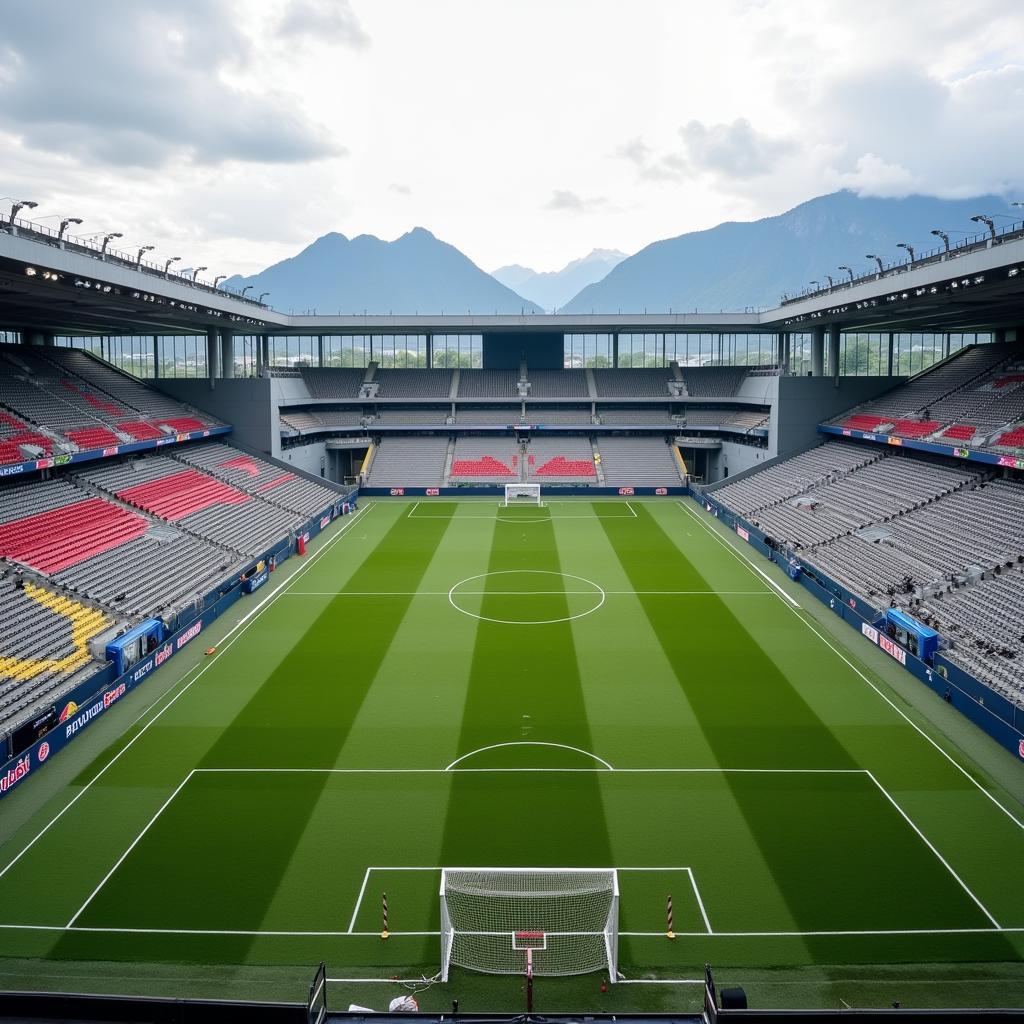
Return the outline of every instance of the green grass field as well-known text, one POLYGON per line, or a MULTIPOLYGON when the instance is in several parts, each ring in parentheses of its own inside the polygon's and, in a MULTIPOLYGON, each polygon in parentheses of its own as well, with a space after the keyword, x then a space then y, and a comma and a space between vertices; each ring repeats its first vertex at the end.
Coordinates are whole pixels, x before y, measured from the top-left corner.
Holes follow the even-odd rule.
MULTIPOLYGON (((203 972, 307 969, 323 958, 335 983, 331 1003, 381 1006, 397 987, 364 980, 434 976, 439 967, 439 866, 614 866, 621 872, 620 970, 629 983, 675 980, 690 984, 629 984, 600 995, 598 977, 538 981, 537 1009, 669 1009, 695 1006, 705 961, 728 977, 789 977, 810 969, 853 979, 847 991, 870 999, 872 978, 975 980, 962 999, 985 1003, 987 978, 1021 984, 1024 946, 1024 815, 946 738, 918 725, 878 675, 828 633, 801 605, 812 598, 777 582, 722 537, 720 527, 689 501, 579 501, 501 510, 494 501, 370 502, 327 532, 299 570, 243 607, 251 614, 129 730, 26 823, 0 850, 0 953, 70 979, 92 965, 116 987, 131 965, 149 965, 151 988, 183 995, 203 972), (381 894, 387 892, 391 938, 381 941, 381 894), (676 940, 666 939, 665 901, 673 897, 676 940)), ((451 982, 420 992, 421 1006, 443 1008, 460 996, 463 1009, 521 1009, 521 981, 453 971, 451 982)))

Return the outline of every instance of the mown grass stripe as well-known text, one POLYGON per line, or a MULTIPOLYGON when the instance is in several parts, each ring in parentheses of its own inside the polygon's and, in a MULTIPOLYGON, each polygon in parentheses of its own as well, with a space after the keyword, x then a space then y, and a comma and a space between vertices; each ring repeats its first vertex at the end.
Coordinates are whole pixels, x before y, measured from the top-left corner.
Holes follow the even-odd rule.
MULTIPOLYGON (((872 917, 882 928, 894 911, 885 901, 897 892, 900 912, 913 918, 896 922, 893 927, 986 926, 987 920, 919 839, 871 789, 845 781, 858 776, 795 776, 755 775, 725 775, 725 779, 799 930, 810 931, 822 927, 823 908, 831 915, 831 928, 843 927, 843 921, 872 917), (861 879, 877 857, 880 841, 886 852, 884 867, 876 876, 875 897, 864 904, 864 886, 852 886, 851 872, 861 879), (803 853, 826 839, 830 828, 843 837, 842 848, 829 850, 830 863, 811 863, 803 853), (822 908, 819 886, 810 884, 808 874, 836 872, 835 901, 822 908), (798 820, 779 801, 798 800, 808 808, 808 821, 798 820), (857 892, 856 902, 843 892, 845 887, 857 892)), ((697 607, 687 606, 688 621, 683 629, 679 606, 637 595, 720 766, 732 768, 800 767, 851 768, 860 767, 752 637, 726 602, 714 597, 697 607)), ((636 591, 668 587, 675 581, 693 582, 700 574, 644 507, 639 508, 642 530, 630 529, 610 519, 601 523, 636 591)), ((806 664, 807 673, 817 672, 819 662, 811 657, 806 664)), ((806 939, 813 954, 816 939, 806 939)))
MULTIPOLYGON (((293 633, 302 637, 256 691, 201 762, 201 767, 333 766, 376 675, 378 667, 399 630, 410 598, 388 598, 386 609, 365 598, 357 605, 338 597, 330 602, 307 629, 300 626, 302 611, 286 606, 277 611, 292 620, 293 633)), ((302 776, 303 784, 292 787, 273 831, 260 829, 259 795, 245 775, 239 776, 231 806, 218 805, 223 788, 211 789, 205 803, 203 829, 251 829, 254 855, 247 875, 230 895, 232 917, 246 928, 259 929, 295 849, 303 836, 329 775, 312 773, 302 776)), ((160 878, 163 853, 158 834, 187 835, 196 828, 196 798, 167 808, 153 832, 154 841, 142 843, 124 862, 81 919, 82 925, 118 923, 126 904, 147 902, 160 878)), ((381 583, 399 590, 415 591, 447 527, 447 522, 398 519, 381 542, 351 577, 345 588, 362 591, 381 589, 381 583)), ((191 919, 202 922, 214 910, 218 895, 209 891, 209 873, 199 859, 186 873, 193 875, 192 884, 180 884, 168 911, 180 917, 180 901, 192 902, 191 919)), ((66 934, 55 947, 54 956, 75 956, 80 937, 66 934)), ((234 962, 243 962, 253 939, 240 936, 229 941, 234 962)), ((218 944, 218 955, 225 956, 224 942, 218 944)))
MULTIPOLYGON (((442 863, 465 865, 468 850, 480 864, 531 866, 585 865, 608 866, 612 859, 598 775, 588 772, 558 774, 556 786, 548 773, 454 774, 444 831, 442 863)), ((491 745, 515 741, 553 742, 593 751, 593 743, 587 718, 571 623, 564 621, 529 626, 480 621, 458 745, 459 755, 491 745)), ((498 523, 495 528, 487 571, 531 570, 558 575, 561 571, 554 531, 550 522, 498 523)), ((462 761, 463 767, 563 765, 592 768, 593 760, 570 751, 540 747, 505 747, 462 761)), ((480 613, 491 618, 527 617, 526 598, 509 598, 498 593, 483 596, 480 613)), ((562 576, 550 575, 551 596, 537 600, 544 617, 568 619, 571 612, 562 576)), ((505 575, 482 579, 486 590, 507 590, 512 577, 505 575)), ((536 589, 530 581, 522 589, 536 589)))

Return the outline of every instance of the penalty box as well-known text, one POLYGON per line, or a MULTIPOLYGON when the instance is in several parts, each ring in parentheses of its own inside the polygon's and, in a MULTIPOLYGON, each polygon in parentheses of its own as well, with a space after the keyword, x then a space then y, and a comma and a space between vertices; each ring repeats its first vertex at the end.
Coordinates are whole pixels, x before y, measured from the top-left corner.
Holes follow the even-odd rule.
POLYGON ((984 928, 992 926, 962 881, 868 773, 857 770, 815 771, 537 767, 537 755, 507 750, 468 759, 456 770, 197 769, 167 800, 71 919, 77 927, 345 936, 380 934, 385 892, 392 934, 434 934, 439 928, 440 866, 614 867, 620 871, 620 934, 641 936, 665 934, 667 897, 673 898, 674 930, 680 935, 793 933, 984 928))

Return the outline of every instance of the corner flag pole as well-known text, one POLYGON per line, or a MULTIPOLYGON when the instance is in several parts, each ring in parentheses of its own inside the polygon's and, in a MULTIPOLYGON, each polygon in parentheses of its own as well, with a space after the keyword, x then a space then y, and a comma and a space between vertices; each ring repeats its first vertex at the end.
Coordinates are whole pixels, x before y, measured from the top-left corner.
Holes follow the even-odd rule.
POLYGON ((669 894, 667 898, 667 906, 666 910, 667 914, 667 930, 666 935, 668 939, 672 940, 676 938, 673 928, 673 904, 671 894, 669 894))
POLYGON ((386 893, 382 893, 382 924, 381 939, 386 941, 389 937, 388 916, 388 907, 386 893))

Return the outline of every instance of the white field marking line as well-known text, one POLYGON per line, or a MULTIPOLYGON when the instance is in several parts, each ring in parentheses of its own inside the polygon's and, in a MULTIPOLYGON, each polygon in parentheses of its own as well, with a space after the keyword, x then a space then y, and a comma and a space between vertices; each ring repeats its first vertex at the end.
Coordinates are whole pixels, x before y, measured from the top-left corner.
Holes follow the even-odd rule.
MULTIPOLYGON (((630 511, 632 518, 638 518, 637 514, 628 500, 624 503, 630 511)), ((619 517, 622 518, 627 518, 625 517, 619 517)))
MULTIPOLYGON (((605 590, 606 595, 613 596, 774 596, 769 590, 746 591, 719 591, 703 590, 681 591, 653 591, 605 590)), ((377 597, 447 597, 450 591, 362 592, 340 591, 309 592, 305 591, 288 591, 286 596, 377 597)), ((595 591, 580 590, 520 591, 473 591, 461 590, 458 594, 466 596, 580 596, 595 595, 595 591)))
POLYGON ((893 797, 878 780, 871 771, 865 771, 868 776, 882 794, 938 859, 965 892, 991 922, 995 928, 1001 930, 1001 926, 993 915, 933 844, 893 797))
POLYGON ((720 540, 736 558, 741 559, 750 569, 756 573, 776 591, 793 609, 800 609, 800 604, 765 572, 743 553, 721 539, 717 533, 704 523, 702 519, 684 505, 682 500, 677 500, 676 504, 695 519, 704 529, 720 540))
POLYGON ((358 913, 362 903, 372 867, 368 866, 365 871, 350 921, 348 931, 349 934, 353 933, 358 913))
POLYGON ((410 510, 407 517, 412 518, 416 510, 422 502, 416 501, 410 510))
POLYGON ((688 876, 699 911, 707 932, 709 935, 714 933, 707 914, 705 906, 698 888, 693 870, 689 866, 684 869, 688 876))
POLYGON ((501 748, 526 746, 535 747, 560 748, 584 755, 591 758, 601 764, 607 771, 615 771, 614 767, 606 760, 591 752, 569 745, 555 742, 537 741, 511 741, 494 744, 479 748, 461 755, 449 764, 443 771, 447 772, 452 771, 459 763, 478 754, 488 751, 501 748))
MULTIPOLYGON (((1 879, 83 795, 138 741, 151 726, 240 638, 241 634, 264 609, 278 597, 346 534, 350 527, 375 505, 371 501, 351 516, 349 522, 288 579, 279 584, 272 592, 265 597, 222 637, 218 651, 181 690, 176 693, 142 728, 139 732, 120 749, 97 773, 22 849, 0 872, 1 879)), ((167 692, 172 693, 180 680, 167 692)))
MULTIPOLYGON (((985 796, 1020 828, 1024 831, 1024 822, 991 793, 958 761, 916 723, 836 646, 805 616, 794 611, 798 619, 843 661, 846 665, 920 735, 930 744, 985 796)), ((698 516, 680 502, 676 503, 693 518, 708 532, 736 556, 740 557, 741 553, 718 533, 712 529, 698 516)), ((743 557, 751 568, 756 568, 744 554, 743 557)))
MULTIPOLYGON (((378 934, 376 933, 356 933, 354 930, 371 872, 429 872, 483 870, 530 872, 536 870, 531 868, 473 868, 438 866, 385 866, 371 865, 366 868, 350 921, 349 930, 344 934, 378 934)), ((707 930, 705 934, 713 934, 704 906, 697 888, 692 869, 686 866, 627 866, 612 868, 560 868, 556 870, 583 872, 607 872, 613 870, 617 872, 630 872, 687 873, 702 917, 707 930)), ((620 932, 624 935, 643 936, 663 935, 665 933, 641 932, 620 932)), ((480 934, 505 934, 503 931, 480 934)), ((548 932, 554 935, 563 934, 556 932, 548 932)))
MULTIPOLYGON (((0 930, 54 933, 179 935, 279 937, 379 938, 379 931, 356 932, 317 930, 299 931, 277 930, 142 928, 125 927, 0 924, 0 930)), ((799 931, 704 932, 676 932, 677 937, 707 938, 812 937, 849 936, 857 937, 1018 934, 1024 933, 1024 926, 995 928, 905 929, 873 930, 799 931)), ((664 939, 665 931, 639 932, 619 931, 621 937, 664 939)), ((391 931, 391 937, 435 937, 441 934, 435 931, 391 931)))
MULTIPOLYGON (((627 979, 619 977, 615 983, 619 985, 705 985, 704 979, 627 979)), ((675 933, 679 935, 683 933, 675 933)))
POLYGON ((123 853, 70 919, 67 925, 68 928, 72 927, 84 911, 131 852, 137 845, 194 774, 194 770, 187 775, 172 792, 123 853))
MULTIPOLYGON (((193 769, 193 774, 244 774, 248 773, 305 774, 444 774, 452 772, 477 773, 544 772, 586 773, 614 771, 616 775, 631 774, 866 774, 866 769, 740 768, 697 767, 601 768, 546 768, 532 767, 454 768, 450 766, 443 768, 323 768, 299 767, 204 767, 193 769)), ((563 745, 544 743, 540 741, 515 741, 532 745, 563 745)), ((513 743, 496 745, 517 745, 513 743)), ((585 751, 579 752, 594 756, 585 751)))

